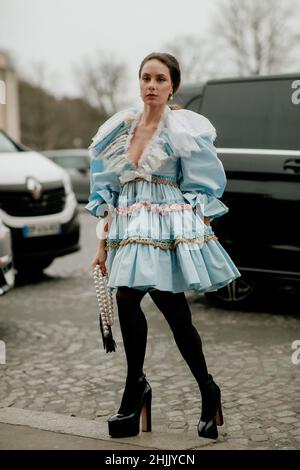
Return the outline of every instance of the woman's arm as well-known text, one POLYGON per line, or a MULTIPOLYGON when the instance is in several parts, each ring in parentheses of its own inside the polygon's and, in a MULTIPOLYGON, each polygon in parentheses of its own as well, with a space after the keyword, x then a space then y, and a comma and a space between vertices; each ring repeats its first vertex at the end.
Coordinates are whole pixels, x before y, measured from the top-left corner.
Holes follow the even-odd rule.
POLYGON ((97 234, 99 238, 99 242, 97 251, 95 256, 91 264, 93 270, 96 266, 98 264, 103 275, 107 275, 106 260, 107 256, 106 245, 106 241, 109 230, 110 225, 112 218, 110 212, 105 211, 103 216, 101 218, 101 224, 99 230, 97 229, 97 234))
POLYGON ((111 223, 112 219, 111 213, 105 210, 104 215, 101 219, 101 225, 99 233, 99 248, 105 248, 106 246, 106 241, 111 223))

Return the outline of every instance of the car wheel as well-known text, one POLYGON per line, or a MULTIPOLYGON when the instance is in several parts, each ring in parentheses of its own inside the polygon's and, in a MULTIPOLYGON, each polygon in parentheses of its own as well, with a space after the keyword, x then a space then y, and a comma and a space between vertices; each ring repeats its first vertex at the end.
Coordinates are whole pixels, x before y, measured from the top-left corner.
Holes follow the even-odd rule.
POLYGON ((219 305, 224 308, 232 308, 245 306, 250 304, 253 299, 256 292, 256 284, 252 281, 245 280, 244 278, 239 278, 234 280, 225 287, 221 288, 214 292, 207 292, 205 295, 210 299, 215 302, 219 305))

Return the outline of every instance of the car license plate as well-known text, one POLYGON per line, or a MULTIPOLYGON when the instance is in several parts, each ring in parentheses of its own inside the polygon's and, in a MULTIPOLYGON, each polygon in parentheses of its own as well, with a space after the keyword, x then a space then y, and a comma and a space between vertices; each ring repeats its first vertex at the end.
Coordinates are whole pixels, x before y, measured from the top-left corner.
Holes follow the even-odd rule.
POLYGON ((47 224, 31 225, 25 225, 23 228, 23 233, 24 237, 29 237, 42 236, 61 233, 61 224, 53 223, 54 224, 48 223, 47 224))

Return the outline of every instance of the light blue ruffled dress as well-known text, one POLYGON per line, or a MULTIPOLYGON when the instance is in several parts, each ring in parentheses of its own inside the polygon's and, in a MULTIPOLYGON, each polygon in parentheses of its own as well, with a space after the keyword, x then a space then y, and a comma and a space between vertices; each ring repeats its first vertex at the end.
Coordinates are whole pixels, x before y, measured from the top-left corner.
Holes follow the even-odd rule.
POLYGON ((155 289, 177 293, 193 289, 199 292, 215 291, 228 284, 241 275, 234 263, 215 235, 211 226, 204 224, 204 215, 212 220, 225 214, 230 209, 220 200, 227 182, 225 173, 213 143, 216 137, 216 130, 207 118, 188 110, 172 110, 166 106, 154 134, 146 146, 137 165, 132 160, 128 151, 133 134, 142 113, 142 106, 125 109, 115 114, 102 125, 92 140, 89 150, 91 157, 90 182, 90 195, 85 210, 102 220, 108 210, 112 216, 106 244, 107 254, 106 265, 109 276, 108 285, 111 291, 120 286, 128 286, 147 291, 155 289))

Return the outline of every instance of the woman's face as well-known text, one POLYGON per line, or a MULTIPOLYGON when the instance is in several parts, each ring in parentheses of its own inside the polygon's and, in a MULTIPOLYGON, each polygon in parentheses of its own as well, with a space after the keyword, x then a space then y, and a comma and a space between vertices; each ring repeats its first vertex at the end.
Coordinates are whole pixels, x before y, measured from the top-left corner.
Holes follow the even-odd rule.
POLYGON ((170 74, 169 69, 165 64, 160 61, 156 59, 151 59, 145 63, 141 71, 140 82, 140 86, 141 96, 145 104, 148 104, 154 106, 164 105, 168 101, 169 95, 173 93, 173 87, 170 74))

